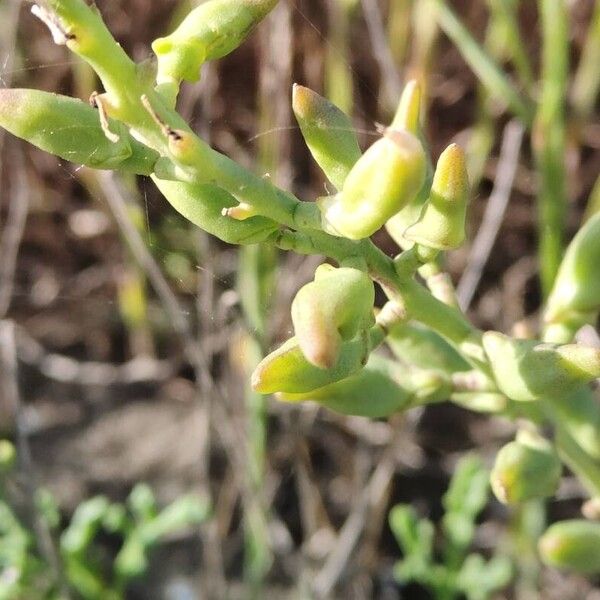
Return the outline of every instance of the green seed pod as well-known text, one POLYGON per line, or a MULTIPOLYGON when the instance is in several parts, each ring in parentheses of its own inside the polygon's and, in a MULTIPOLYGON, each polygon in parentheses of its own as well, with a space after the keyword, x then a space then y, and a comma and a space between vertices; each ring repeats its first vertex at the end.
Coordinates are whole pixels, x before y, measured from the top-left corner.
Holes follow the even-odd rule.
POLYGON ((212 184, 191 184, 152 178, 160 191, 174 208, 187 219, 202 229, 228 243, 241 245, 258 243, 264 241, 277 230, 277 224, 269 219, 262 217, 253 217, 240 221, 223 215, 223 211, 231 207, 237 206, 238 201, 226 191, 212 184))
POLYGON ((45 151, 77 164, 81 164, 98 169, 117 169, 147 175, 151 174, 155 164, 159 157, 157 153, 132 138, 122 123, 109 119, 109 128, 119 139, 115 142, 110 141, 102 129, 98 112, 89 105, 77 99, 37 90, 21 89, 0 89, 0 126, 17 136, 45 151))
POLYGON ((437 370, 447 374, 470 370, 470 365, 436 332, 420 324, 413 322, 404 322, 396 325, 391 329, 386 341, 393 353, 403 362, 425 369, 437 370))
POLYGON ((600 403, 593 392, 587 387, 582 387, 573 394, 555 401, 553 405, 562 425, 569 434, 574 438, 584 451, 591 455, 595 460, 600 461, 600 403))
POLYGON ((291 313, 297 340, 306 359, 315 366, 325 369, 331 369, 337 362, 342 341, 351 339, 374 324, 373 306, 375 298, 374 285, 368 274, 357 269, 351 268, 327 269, 316 276, 314 281, 300 289, 292 304, 291 313))
POLYGON ((574 519, 556 523, 549 527, 539 541, 539 551, 543 562, 550 566, 572 570, 584 574, 595 574, 600 573, 600 523, 574 519))
POLYGON ((517 401, 531 401, 546 396, 558 398, 574 392, 579 388, 600 376, 600 350, 573 344, 559 346, 539 343, 531 340, 515 340, 497 332, 489 332, 483 334, 483 345, 499 389, 511 399, 517 401))
POLYGON ((492 490, 499 501, 505 504, 518 504, 532 499, 549 497, 555 494, 559 484, 562 470, 562 466, 558 455, 552 445, 545 439, 539 435, 529 431, 523 430, 518 432, 516 440, 504 446, 499 452, 490 476, 492 490))
POLYGON ((582 227, 568 246, 548 300, 545 316, 545 321, 549 323, 564 322, 580 315, 586 323, 586 314, 596 314, 600 308, 600 276, 598 272, 598 266, 600 262, 600 213, 596 213, 582 227))
POLYGON ((341 189, 349 173, 361 156, 361 152, 352 122, 344 112, 328 100, 306 87, 294 84, 292 105, 295 116, 307 145, 312 155, 330 181, 337 189, 341 189))
POLYGON ((440 155, 435 172, 429 200, 418 222, 411 226, 404 235, 407 239, 425 246, 441 250, 447 250, 460 247, 465 240, 465 224, 469 190, 465 156, 463 151, 457 144, 452 144, 440 155))
POLYGON ((153 42, 152 47, 158 58, 158 76, 157 80, 159 84, 182 80, 197 81, 201 67, 205 62, 223 57, 237 48, 246 38, 254 28, 277 4, 278 0, 210 0, 193 9, 175 31, 167 37, 159 38, 153 42))
POLYGON ((411 404, 412 392, 398 383, 393 376, 393 367, 388 361, 376 355, 372 355, 366 367, 355 374, 343 380, 309 392, 301 393, 284 393, 279 395, 279 399, 290 402, 296 402, 311 400, 331 410, 342 414, 375 418, 385 417, 408 408, 411 404))
POLYGON ((287 393, 303 393, 312 391, 342 380, 354 374, 364 367, 368 359, 370 351, 374 344, 374 336, 382 335, 377 329, 373 329, 370 336, 360 336, 350 341, 342 343, 339 358, 335 366, 330 369, 322 369, 311 364, 305 357, 296 338, 292 338, 266 357, 257 367, 252 376, 252 386, 254 390, 264 394, 280 392, 287 393))
POLYGON ((330 233, 352 239, 362 239, 370 236, 383 226, 391 217, 414 199, 424 183, 426 171, 426 157, 421 143, 416 136, 406 131, 387 129, 382 138, 375 142, 356 163, 346 179, 341 192, 334 196, 318 200, 323 217, 323 228, 330 233))

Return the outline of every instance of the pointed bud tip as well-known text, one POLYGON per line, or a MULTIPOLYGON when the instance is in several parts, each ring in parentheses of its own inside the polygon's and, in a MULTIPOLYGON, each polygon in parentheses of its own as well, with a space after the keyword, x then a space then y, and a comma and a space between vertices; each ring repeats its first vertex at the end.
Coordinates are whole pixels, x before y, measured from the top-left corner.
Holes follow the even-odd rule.
POLYGON ((297 117, 306 119, 315 112, 316 102, 319 97, 318 94, 309 88, 296 83, 294 83, 292 90, 292 105, 294 113, 297 117))
POLYGON ((432 189, 449 200, 454 201, 466 201, 465 197, 468 192, 469 185, 466 164, 466 157, 462 148, 457 144, 453 143, 445 149, 439 157, 435 173, 432 189))
POLYGON ((420 124, 421 100, 421 87, 417 80, 412 79, 407 82, 402 93, 397 111, 392 123, 391 127, 395 129, 403 129, 415 134, 418 132, 420 124))

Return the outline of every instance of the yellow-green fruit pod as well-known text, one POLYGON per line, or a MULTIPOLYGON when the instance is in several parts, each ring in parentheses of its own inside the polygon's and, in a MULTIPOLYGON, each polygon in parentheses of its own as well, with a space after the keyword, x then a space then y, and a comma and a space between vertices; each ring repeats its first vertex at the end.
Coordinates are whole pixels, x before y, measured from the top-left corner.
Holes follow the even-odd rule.
POLYGON ((238 201, 226 191, 212 184, 189 184, 180 182, 164 180, 153 177, 155 183, 160 191, 174 208, 187 219, 202 229, 228 243, 240 245, 258 243, 267 239, 277 228, 277 224, 269 219, 258 216, 241 221, 223 215, 223 210, 238 205, 238 201))
POLYGON ((575 392, 579 388, 600 376, 600 350, 593 348, 571 344, 560 346, 539 343, 531 340, 516 340, 497 332, 486 332, 483 336, 483 344, 499 389, 511 399, 517 401, 531 401, 547 396, 559 398, 575 392))
POLYGON ((158 83, 183 80, 198 81, 200 68, 205 62, 223 57, 237 48, 246 38, 258 23, 274 8, 279 0, 209 0, 191 11, 175 31, 167 37, 159 38, 153 42, 152 47, 158 58, 158 83))
POLYGON ((306 143, 312 155, 330 181, 337 189, 341 189, 349 173, 361 156, 361 152, 352 122, 348 116, 333 103, 308 88, 295 84, 293 88, 293 95, 292 104, 294 113, 306 143))
POLYGON ((499 501, 506 504, 518 504, 532 499, 549 497, 555 494, 559 484, 562 470, 561 462, 553 446, 545 439, 535 433, 523 430, 518 433, 516 440, 504 446, 499 452, 490 476, 492 490, 499 501))
POLYGON ((458 145, 452 144, 441 154, 436 167, 429 199, 418 222, 413 225, 405 232, 404 237, 414 242, 434 249, 447 250, 460 247, 465 240, 465 225, 469 191, 468 177, 464 152, 458 145))
POLYGON ((375 298, 374 285, 367 273, 353 268, 342 268, 334 269, 326 268, 316 275, 315 280, 299 290, 292 304, 291 313, 297 341, 304 355, 311 364, 324 369, 332 368, 338 359, 342 341, 351 339, 359 333, 371 327, 374 323, 373 306, 375 298))
POLYGON ((343 380, 309 392, 301 393, 284 393, 279 395, 280 399, 288 402, 313 401, 333 411, 348 415, 376 418, 385 417, 408 408, 411 403, 412 394, 410 390, 399 384, 392 376, 393 371, 387 361, 372 354, 366 367, 355 374, 343 380))
POLYGON ((403 362, 424 369, 437 370, 447 374, 470 370, 470 365, 436 332, 418 323, 412 322, 403 322, 392 327, 386 341, 393 353, 403 362))
POLYGON ((539 551, 543 562, 550 566, 574 571, 579 573, 591 575, 600 573, 600 523, 591 521, 574 519, 556 523, 549 527, 539 541, 539 551))
POLYGON ((375 142, 358 161, 348 175, 340 192, 334 196, 318 200, 323 217, 323 228, 330 233, 355 240, 369 237, 384 225, 386 221, 414 199, 424 183, 426 171, 426 157, 421 143, 416 136, 406 131, 387 129, 382 138, 375 142))
POLYGON ((296 338, 292 338, 266 357, 257 367, 252 376, 252 386, 254 390, 264 394, 280 392, 285 393, 301 393, 310 392, 349 377, 363 368, 367 361, 371 347, 370 340, 365 336, 360 336, 342 344, 338 361, 332 369, 322 369, 311 364, 304 355, 296 338))
POLYGON ((596 213, 582 227, 568 246, 553 287, 547 302, 545 317, 546 322, 551 323, 567 321, 575 316, 588 313, 597 313, 600 307, 600 213, 596 213))
POLYGON ((560 420, 561 424, 568 433, 576 440, 578 445, 596 460, 600 462, 600 403, 594 392, 587 387, 582 387, 571 395, 557 400, 553 403, 554 409, 560 420))
POLYGON ((16 136, 25 140, 43 150, 76 164, 80 164, 97 169, 117 169, 147 175, 151 173, 159 157, 157 153, 132 138, 122 123, 109 119, 109 129, 119 137, 117 142, 110 141, 102 129, 98 112, 89 105, 80 100, 64 96, 37 90, 21 89, 0 89, 0 126, 16 136))

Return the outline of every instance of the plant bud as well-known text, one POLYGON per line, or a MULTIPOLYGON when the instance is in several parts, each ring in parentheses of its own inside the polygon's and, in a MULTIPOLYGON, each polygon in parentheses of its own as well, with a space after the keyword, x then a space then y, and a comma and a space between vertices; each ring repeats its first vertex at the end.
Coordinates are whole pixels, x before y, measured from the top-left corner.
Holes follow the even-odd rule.
POLYGON ((258 243, 264 241, 276 231, 278 227, 276 223, 266 218, 257 216, 240 221, 224 215, 223 211, 238 205, 238 201, 226 191, 212 184, 191 184, 160 179, 153 177, 155 184, 172 206, 187 219, 202 229, 228 243, 241 245, 258 243))
POLYGON ((407 239, 425 246, 441 250, 447 250, 457 248, 465 241, 465 224, 469 190, 465 156, 463 151, 457 144, 452 144, 440 155, 435 172, 429 200, 418 222, 409 228, 404 234, 407 239))
POLYGON ((596 213, 583 225, 569 245, 566 252, 547 302, 545 317, 546 323, 553 323, 566 321, 583 314, 584 322, 587 313, 596 314, 600 308, 600 276, 598 272, 598 266, 600 262, 600 213, 596 213))
POLYGON ((499 389, 511 399, 517 401, 531 401, 545 396, 560 397, 573 392, 600 376, 600 350, 593 348, 571 344, 560 346, 539 343, 531 340, 515 340, 497 332, 489 332, 483 334, 483 345, 499 389))
POLYGON ((291 312, 297 340, 302 351, 309 362, 318 367, 325 369, 332 368, 337 362, 342 341, 351 339, 373 325, 374 286, 368 274, 354 268, 339 268, 319 273, 315 280, 301 288, 292 303, 291 312))
POLYGON ((404 87, 396 114, 391 125, 391 129, 399 129, 408 131, 416 135, 419 133, 420 127, 421 97, 422 96, 420 84, 415 80, 410 80, 404 87))
POLYGON ((553 496, 559 485, 562 469, 560 460, 553 446, 545 439, 539 435, 522 429, 517 435, 516 440, 504 446, 498 453, 490 479, 493 492, 500 502, 507 504, 516 504, 533 499, 553 496))
POLYGON ((424 369, 437 370, 449 375, 456 372, 471 370, 469 364, 436 332, 420 324, 413 322, 404 322, 396 325, 391 329, 386 341, 392 351, 401 361, 424 369))
POLYGON ((550 566, 572 570, 584 574, 595 574, 600 573, 600 523, 574 519, 556 523, 549 527, 539 541, 539 550, 543 562, 550 566))
POLYGON ((306 400, 311 400, 333 411, 348 415, 376 418, 386 417, 408 408, 411 402, 412 394, 410 390, 397 383, 392 376, 392 368, 386 360, 373 354, 366 367, 355 374, 343 380, 309 392, 301 393, 284 393, 279 395, 280 399, 289 402, 298 402, 306 400))
POLYGON ((295 116, 305 141, 313 157, 330 181, 337 189, 341 189, 349 173, 361 156, 361 152, 352 122, 344 112, 328 100, 306 87, 294 84, 292 105, 295 116))
POLYGON ((257 367, 252 376, 252 386, 255 391, 265 394, 280 392, 287 393, 304 393, 312 391, 342 380, 356 373, 366 365, 372 345, 366 335, 342 343, 338 360, 335 366, 330 369, 322 369, 311 364, 305 357, 296 338, 292 338, 266 357, 257 367))
POLYGON ((200 68, 205 62, 223 57, 237 48, 261 20, 274 8, 278 0, 209 0, 191 11, 175 31, 167 37, 159 38, 153 42, 152 47, 158 58, 158 83, 185 80, 198 81, 200 68))
POLYGON ((424 183, 426 171, 426 157, 421 143, 416 136, 406 131, 387 129, 382 137, 371 146, 353 167, 345 181, 341 192, 334 196, 318 200, 323 217, 323 228, 332 234, 356 240, 368 237, 382 227, 391 217, 414 199, 424 183))
POLYGON ((24 89, 0 89, 0 126, 17 136, 45 151, 77 164, 81 164, 97 169, 117 169, 147 175, 151 173, 155 164, 159 157, 157 153, 132 138, 122 123, 109 119, 110 130, 116 133, 116 142, 109 141, 102 129, 98 112, 90 106, 80 100, 43 91, 24 89))

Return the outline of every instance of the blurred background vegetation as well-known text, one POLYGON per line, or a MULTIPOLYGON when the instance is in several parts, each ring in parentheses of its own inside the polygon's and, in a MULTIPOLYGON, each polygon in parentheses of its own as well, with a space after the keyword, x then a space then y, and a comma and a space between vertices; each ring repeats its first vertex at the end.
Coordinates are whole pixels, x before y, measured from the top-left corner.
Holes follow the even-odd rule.
MULTIPOLYGON (((92 171, 59 161, 0 132, 0 429, 19 451, 15 464, 10 444, 0 447, 0 598, 358 598, 600 598, 595 581, 540 568, 532 541, 549 521, 578 514, 584 494, 570 476, 546 510, 536 504, 510 511, 488 498, 487 471, 498 448, 514 434, 514 424, 442 403, 385 421, 343 417, 310 405, 285 405, 249 392, 248 376, 261 355, 290 334, 289 307, 296 290, 310 279, 318 260, 250 247, 238 251, 198 231, 173 211, 148 181, 92 171)), ((467 148, 472 189, 469 245, 449 256, 447 267, 476 326, 501 330, 534 327, 540 302, 568 240, 584 217, 600 208, 600 126, 597 97, 600 76, 600 2, 592 0, 477 0, 283 0, 240 50, 204 70, 200 85, 183 87, 180 111, 215 147, 308 200, 324 194, 324 179, 310 158, 290 113, 291 85, 295 81, 326 95, 351 115, 364 147, 376 140, 378 123, 389 123, 404 80, 417 78, 425 89, 426 131, 434 158, 453 140, 467 148)), ((92 72, 53 41, 23 1, 0 0, 0 86, 37 88, 88 98, 98 85, 92 72)), ((175 0, 97 0, 97 4, 117 39, 137 61, 150 57, 149 43, 177 23, 195 3, 175 0)), ((383 230, 375 239, 389 253, 396 249, 383 230)))

